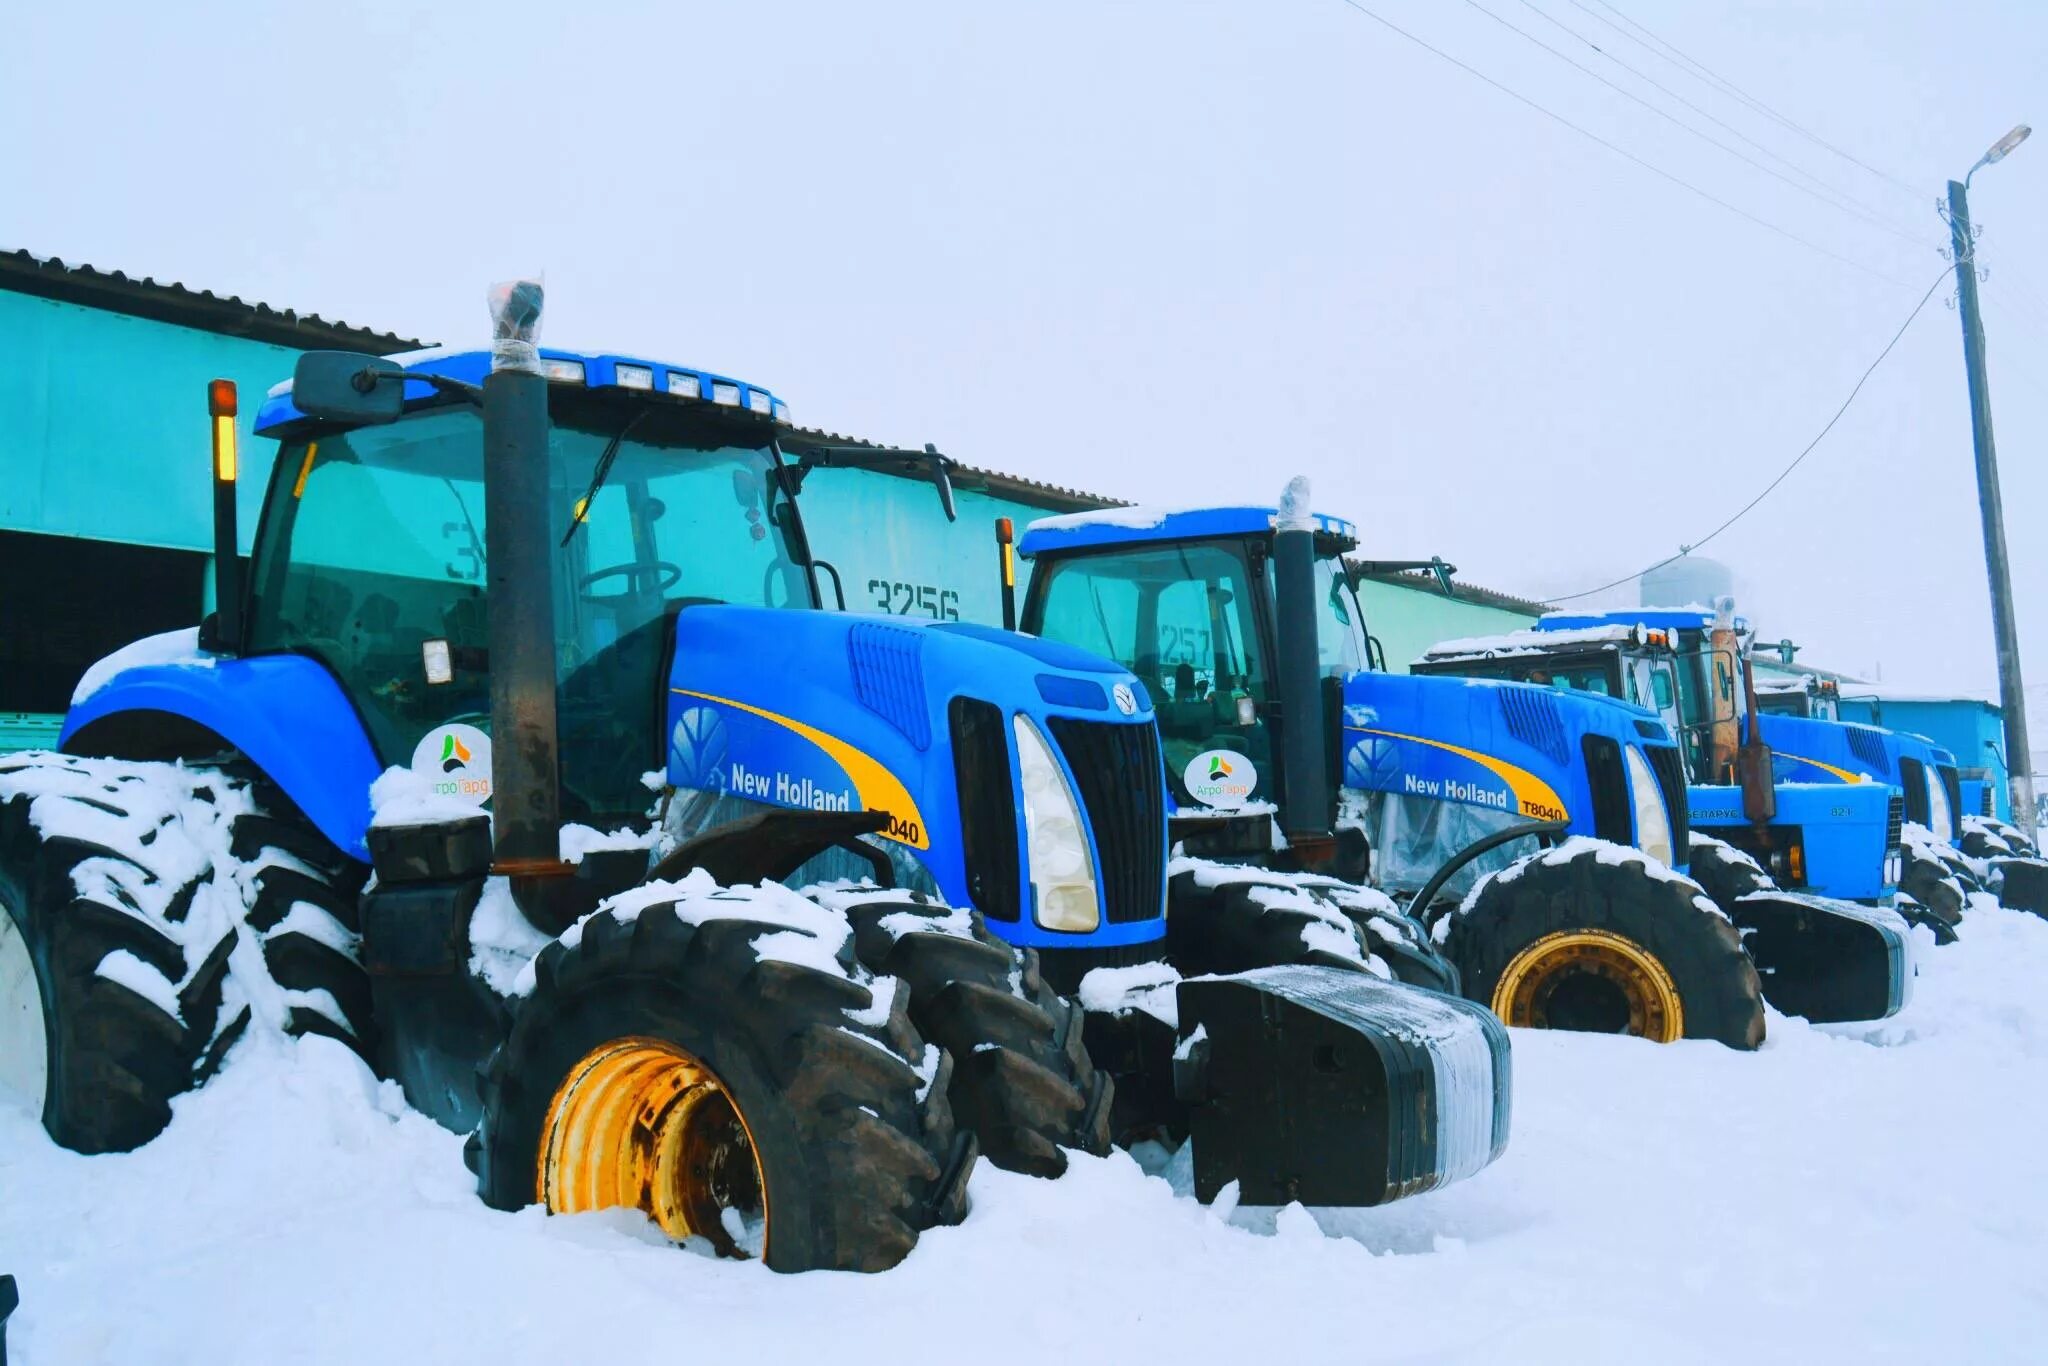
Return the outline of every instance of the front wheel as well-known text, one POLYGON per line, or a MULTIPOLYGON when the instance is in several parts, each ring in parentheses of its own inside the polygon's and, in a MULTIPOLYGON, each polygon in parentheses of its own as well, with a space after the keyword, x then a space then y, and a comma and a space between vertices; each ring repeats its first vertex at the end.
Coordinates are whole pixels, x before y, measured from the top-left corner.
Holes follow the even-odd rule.
MULTIPOLYGON (((908 1018, 908 994, 891 978, 864 984, 817 964, 817 951, 766 957, 759 944, 804 933, 785 922, 749 917, 743 897, 731 905, 655 903, 627 920, 603 908, 535 959, 532 988, 482 1075, 483 1118, 468 1152, 485 1202, 505 1210, 537 1203, 562 1213, 616 1206, 637 1207, 677 1241, 700 1240, 722 1255, 763 1257, 773 1270, 884 1270, 907 1256, 922 1229, 962 1218, 975 1141, 954 1126, 947 1092, 952 1059, 923 1041, 908 1018)), ((825 958, 836 948, 811 935, 825 958)))
POLYGON ((1483 880, 1472 896, 1439 928, 1468 998, 1485 1004, 1511 1026, 1625 1034, 1668 1043, 1682 1038, 1713 1039, 1734 1048, 1754 1049, 1764 1040, 1765 1020, 1759 980, 1734 927, 1691 880, 1649 864, 1641 854, 1597 841, 1573 840, 1556 850, 1531 856, 1483 880))

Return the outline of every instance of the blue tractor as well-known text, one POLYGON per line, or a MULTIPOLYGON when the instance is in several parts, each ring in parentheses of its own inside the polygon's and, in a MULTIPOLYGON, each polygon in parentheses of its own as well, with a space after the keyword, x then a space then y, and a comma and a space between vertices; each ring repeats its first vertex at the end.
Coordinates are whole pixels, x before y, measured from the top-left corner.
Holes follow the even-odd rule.
POLYGON ((1399 676, 1368 670, 1369 639, 1344 557, 1358 542, 1352 524, 1305 511, 1305 489, 1290 486, 1290 504, 1160 512, 1135 507, 1046 519, 1031 525, 1016 548, 1034 564, 1020 622, 1023 631, 1113 658, 1133 672, 1154 700, 1175 807, 1172 834, 1182 852, 1265 868, 1275 882, 1338 898, 1348 882, 1400 895, 1457 967, 1460 989, 1510 1024, 1630 1033, 1664 1041, 1693 1036, 1754 1048, 1764 1036, 1763 990, 1818 1018, 1874 1018, 1897 1008, 1905 986, 1898 934, 1864 919, 1761 898, 1724 915, 1681 872, 1688 820, 1681 752, 1654 711, 1515 683, 1399 676), (1829 956, 1813 949, 1846 937, 1863 951, 1829 956), (1519 855, 1508 846, 1532 840, 1562 845, 1519 855))
POLYGON ((1509 1120, 1507 1036, 1483 1010, 1376 978, 1345 944, 1218 931, 1193 982, 1165 963, 1166 805, 1151 698, 1121 664, 982 627, 818 612, 830 568, 810 555, 798 506, 805 473, 822 465, 908 465, 952 498, 942 457, 835 441, 794 429, 770 391, 713 373, 624 356, 538 349, 539 287, 523 283, 495 295, 493 349, 410 359, 310 352, 262 406, 256 428, 279 444, 252 558, 236 558, 234 391, 213 386, 218 609, 197 632, 137 643, 83 679, 57 753, 17 754, 0 764, 0 1085, 22 1092, 57 1141, 86 1152, 133 1148, 169 1122, 169 1098, 204 1079, 252 1023, 338 1038, 400 1084, 414 1107, 462 1132, 483 1199, 501 1208, 637 1206, 672 1236, 784 1268, 882 1269, 903 1257, 923 1229, 961 1217, 976 1155, 1041 1176, 1146 1124, 1188 1137, 1199 1195, 1239 1180, 1246 1203, 1377 1204, 1470 1174, 1502 1150, 1509 1120), (1151 1051, 1097 1067, 1080 1005, 1055 987, 1110 959, 1150 974, 1151 1051), (1132 1092, 1166 1113, 1133 1114, 1110 1072, 1165 1082, 1132 1092))
POLYGON ((1822 681, 1807 687, 1780 689, 1764 701, 1763 732, 1769 739, 1781 773, 1801 780, 1851 785, 1884 783, 1902 795, 1905 839, 1899 884, 1902 896, 1952 927, 1959 922, 1973 892, 1994 893, 2005 906, 2048 914, 2048 863, 2041 860, 2034 844, 2019 830, 1995 818, 1970 814, 1988 791, 1980 781, 1974 793, 1951 751, 1922 735, 1837 718, 1838 687, 1822 681))

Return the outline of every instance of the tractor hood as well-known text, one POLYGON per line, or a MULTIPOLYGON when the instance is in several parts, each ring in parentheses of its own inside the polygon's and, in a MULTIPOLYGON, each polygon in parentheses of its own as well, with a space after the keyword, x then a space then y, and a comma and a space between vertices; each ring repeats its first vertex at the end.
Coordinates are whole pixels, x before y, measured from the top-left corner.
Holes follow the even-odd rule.
POLYGON ((884 837, 895 861, 914 860, 951 904, 976 907, 1016 943, 1081 947, 1134 943, 1163 934, 1165 798, 1151 699, 1137 679, 1117 664, 1071 647, 976 625, 720 605, 689 608, 678 615, 666 700, 667 776, 680 792, 695 798, 820 811, 881 811, 890 817, 884 837), (1036 923, 1016 720, 1021 716, 1044 737, 1086 827, 1086 849, 1100 897, 1098 926, 1087 932, 1048 930, 1036 923))
POLYGON ((1345 680, 1342 784, 1348 788, 1427 797, 1484 807, 1533 820, 1575 819, 1591 814, 1582 744, 1588 736, 1608 737, 1620 745, 1673 747, 1669 733, 1653 713, 1624 702, 1514 682, 1453 677, 1361 673, 1345 680))

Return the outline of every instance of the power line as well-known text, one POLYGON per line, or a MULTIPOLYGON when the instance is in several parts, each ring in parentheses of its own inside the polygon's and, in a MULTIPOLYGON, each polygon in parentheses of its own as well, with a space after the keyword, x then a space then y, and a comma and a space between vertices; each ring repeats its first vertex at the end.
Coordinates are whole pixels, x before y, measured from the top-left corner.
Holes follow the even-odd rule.
MULTIPOLYGON (((1742 90, 1604 0, 1594 0, 1601 8, 1672 54, 1666 61, 1675 59, 1696 72, 1695 79, 1704 79, 1752 109, 1822 148, 1895 186, 1919 201, 1924 198, 1924 192, 1905 181, 1860 159, 1851 153, 1828 142, 1742 90)), ((1569 0, 1575 7, 1622 33, 1618 26, 1589 9, 1579 0, 1569 0)), ((1654 53, 1658 51, 1636 37, 1623 33, 1654 53)))
POLYGON ((1846 202, 1867 214, 1879 215, 1880 211, 1852 194, 1810 172, 1800 165, 1746 134, 1740 129, 1628 62, 1530 0, 1520 0, 1521 4, 1563 32, 1580 41, 1607 60, 1683 106, 1705 118, 1742 142, 1801 177, 1817 189, 1846 202))
POLYGON ((1698 541, 1681 547, 1678 553, 1664 558, 1640 571, 1573 594, 1549 597, 1551 603, 1567 602, 1593 595, 1638 579, 1705 546, 1755 508, 1795 470, 1832 430, 1847 411, 1878 366, 1891 352, 1943 282, 1949 278, 1950 270, 1945 268, 1936 277, 1883 349, 1862 373, 1842 403, 1819 432, 1776 477, 1740 509, 1698 541))
POLYGON ((1814 189, 1720 141, 1580 62, 1476 1, 1464 0, 1467 5, 1577 70, 1715 148, 1815 199, 1915 245, 1928 245, 1924 240, 1836 197, 1814 189))
POLYGON ((1405 39, 1471 75, 1513 99, 1663 179, 1747 221, 1860 272, 1895 283, 1906 282, 1818 244, 1743 209, 1667 171, 1553 111, 1379 15, 1356 0, 1340 0, 1344 4, 1405 39))

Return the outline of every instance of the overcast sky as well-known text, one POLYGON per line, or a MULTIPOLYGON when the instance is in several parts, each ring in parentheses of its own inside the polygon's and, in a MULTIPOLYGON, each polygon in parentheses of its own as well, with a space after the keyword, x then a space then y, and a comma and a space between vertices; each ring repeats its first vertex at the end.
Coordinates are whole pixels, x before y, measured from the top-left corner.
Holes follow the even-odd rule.
MULTIPOLYGON (((799 420, 879 438, 928 441, 970 462, 1145 502, 1270 499, 1292 472, 1312 475, 1319 506, 1361 521, 1368 555, 1448 557, 1473 582, 1534 596, 1568 592, 1638 569, 1721 522, 1813 437, 1943 266, 1935 195, 2017 120, 2048 120, 2048 8, 2036 3, 1611 0, 1618 10, 1896 185, 1761 116, 1631 38, 1595 0, 1358 0, 1415 35, 1645 160, 1861 269, 1745 220, 1584 138, 1334 0, 1118 3, 378 4, 19 5, 8 16, 0 80, 0 243, 457 344, 480 338, 489 280, 544 269, 555 344, 641 352, 738 374, 787 396, 799 420), (1774 171, 1860 207, 1844 212, 1707 144, 1510 31, 1504 19, 1774 171), (1701 107, 1677 104, 1613 58, 1701 107)), ((1957 317, 1945 282, 1834 432, 1773 496, 1717 543, 1764 634, 1805 642, 1805 659, 1923 690, 1996 691, 1957 317)), ((2048 135, 1975 179, 1992 377, 2021 632, 2037 697, 2048 696, 2048 135)))

